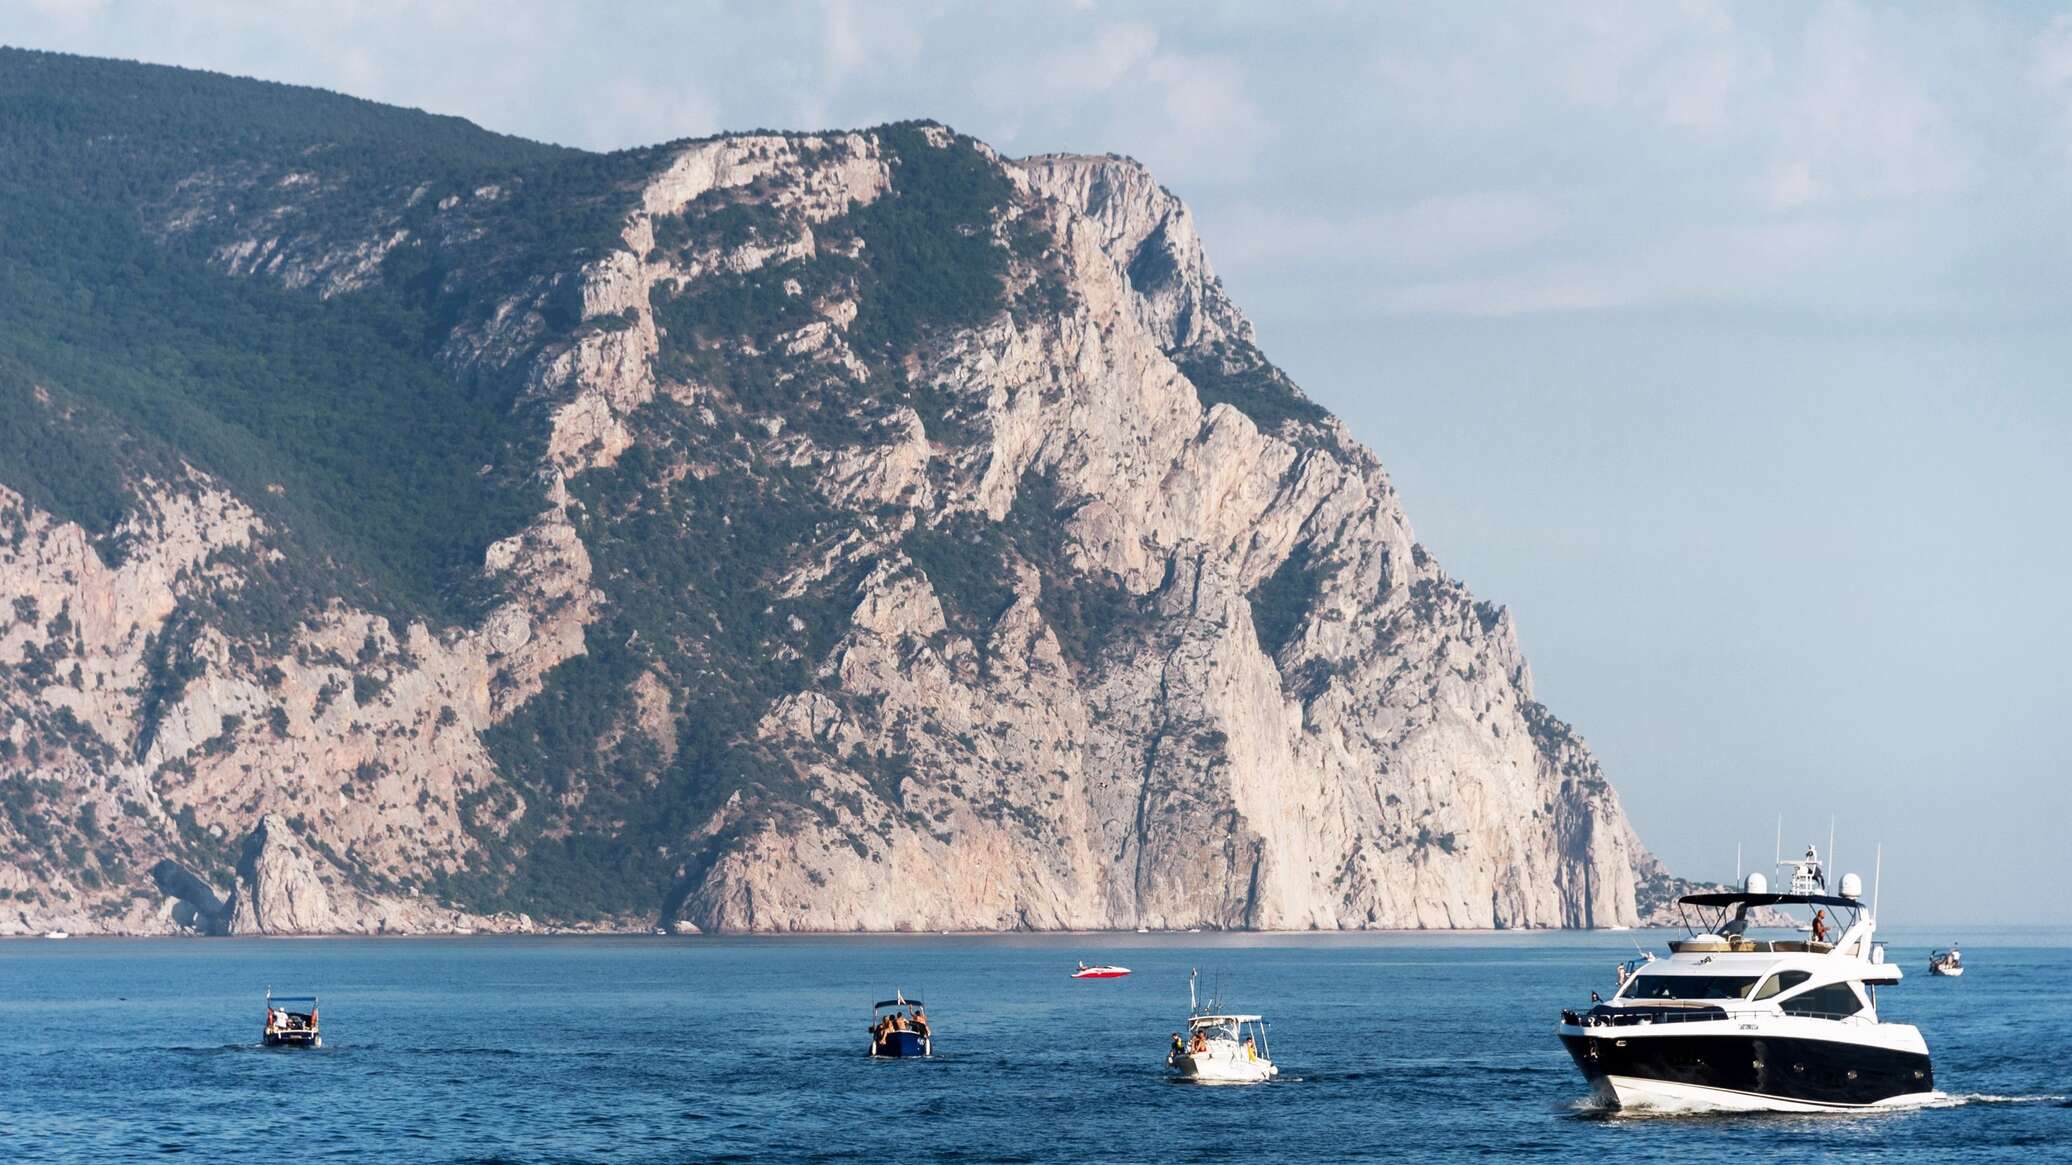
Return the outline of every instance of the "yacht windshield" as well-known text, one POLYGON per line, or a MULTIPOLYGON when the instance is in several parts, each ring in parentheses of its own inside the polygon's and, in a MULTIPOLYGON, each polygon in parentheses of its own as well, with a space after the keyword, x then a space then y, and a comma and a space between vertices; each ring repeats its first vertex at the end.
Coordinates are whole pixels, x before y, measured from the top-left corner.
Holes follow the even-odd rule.
POLYGON ((1833 983, 1812 989, 1782 1002, 1781 1009, 1791 1015, 1818 1018, 1845 1018, 1863 1010, 1863 1004, 1846 983, 1833 983))
POLYGON ((1634 999, 1691 1000, 1721 1000, 1746 998, 1758 980, 1756 976, 1704 976, 1643 974, 1635 976, 1624 997, 1634 999))
POLYGON ((1779 973, 1766 981, 1752 998, 1758 1000, 1767 999, 1803 984, 1811 978, 1810 973, 1802 970, 1788 970, 1779 973))

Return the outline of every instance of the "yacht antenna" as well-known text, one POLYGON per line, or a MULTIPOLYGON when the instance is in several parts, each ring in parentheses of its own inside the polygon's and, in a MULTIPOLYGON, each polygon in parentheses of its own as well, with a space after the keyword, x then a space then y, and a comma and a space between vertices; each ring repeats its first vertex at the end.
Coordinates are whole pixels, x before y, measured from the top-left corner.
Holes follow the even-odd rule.
POLYGON ((1735 885, 1738 888, 1743 882, 1742 844, 1737 842, 1736 853, 1736 862, 1735 885))
POLYGON ((1872 915, 1874 921, 1878 914, 1878 903, 1881 884, 1882 858, 1882 843, 1878 844, 1876 851, 1874 870, 1874 881, 1872 915))
POLYGON ((1782 815, 1780 812, 1777 822, 1777 831, 1774 852, 1774 865, 1782 865, 1781 853, 1782 815))
POLYGON ((1196 990, 1196 981, 1198 974, 1198 969, 1190 969, 1189 983, 1190 995, 1190 1014, 1199 1011, 1196 990))
POLYGON ((1828 869, 1839 869, 1834 856, 1835 842, 1835 817, 1831 814, 1830 823, 1830 829, 1829 848, 1826 852, 1826 862, 1822 869, 1823 878, 1828 869))

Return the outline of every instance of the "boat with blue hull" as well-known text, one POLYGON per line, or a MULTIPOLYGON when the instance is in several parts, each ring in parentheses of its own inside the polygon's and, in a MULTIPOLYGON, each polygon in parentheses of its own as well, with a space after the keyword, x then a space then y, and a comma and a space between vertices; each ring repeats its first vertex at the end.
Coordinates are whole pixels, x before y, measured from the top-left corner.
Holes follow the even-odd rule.
POLYGON ((897 991, 893 999, 876 1002, 873 1008, 874 1018, 870 1028, 870 1056, 880 1058, 923 1058, 932 1056, 932 1032, 923 1001, 917 999, 909 1000, 897 991))
POLYGON ((1877 989, 1898 984, 1903 975, 1874 940, 1875 920, 1860 898, 1860 879, 1847 874, 1836 893, 1829 893, 1815 853, 1809 848, 1786 893, 1770 893, 1762 874, 1752 874, 1741 891, 1693 894, 1679 901, 1700 919, 1685 939, 1670 942, 1670 957, 1635 966, 1613 996, 1582 1012, 1564 1009, 1556 1032, 1602 1105, 1625 1110, 1836 1112, 1907 1106, 1935 1098, 1933 1068, 1925 1042, 1916 1027, 1879 1020, 1877 989), (1813 911, 1810 938, 1751 939, 1747 934, 1750 910, 1796 908, 1813 911))

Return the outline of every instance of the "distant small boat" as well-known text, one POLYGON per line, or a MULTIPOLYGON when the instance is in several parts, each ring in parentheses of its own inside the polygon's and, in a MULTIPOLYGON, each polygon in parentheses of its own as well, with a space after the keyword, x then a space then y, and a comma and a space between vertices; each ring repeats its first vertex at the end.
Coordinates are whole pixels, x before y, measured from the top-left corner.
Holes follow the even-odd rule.
POLYGON ((45 932, 44 938, 58 940, 67 939, 70 937, 69 932, 59 929, 45 932))
POLYGON ((870 1028, 871 1040, 869 1056, 881 1058, 924 1058, 932 1055, 932 1033, 923 1001, 906 999, 902 992, 896 991, 893 999, 876 1002, 873 1009, 874 1020, 870 1028))
POLYGON ((1929 961, 1929 969, 1932 975, 1947 977, 1958 977, 1964 974, 1961 952, 1954 946, 1946 950, 1937 950, 1931 953, 1929 961))
POLYGON ((1076 979, 1108 979, 1126 977, 1131 973, 1130 968, 1113 965, 1100 965, 1090 966, 1081 961, 1070 977, 1076 979))
POLYGON ((1175 1080, 1204 1084, 1255 1083, 1271 1080, 1279 1072, 1269 1057, 1266 1024, 1260 1015, 1218 1013, 1214 999, 1206 1010, 1198 1005, 1195 992, 1196 973, 1190 972, 1190 1005, 1186 1038, 1176 1034, 1166 1060, 1166 1067, 1175 1080))
POLYGON ((274 997, 269 988, 266 999, 266 1016, 262 1043, 268 1047, 322 1048, 320 1032, 317 997, 274 997), (295 1010, 286 1005, 307 1005, 307 1010, 295 1010))

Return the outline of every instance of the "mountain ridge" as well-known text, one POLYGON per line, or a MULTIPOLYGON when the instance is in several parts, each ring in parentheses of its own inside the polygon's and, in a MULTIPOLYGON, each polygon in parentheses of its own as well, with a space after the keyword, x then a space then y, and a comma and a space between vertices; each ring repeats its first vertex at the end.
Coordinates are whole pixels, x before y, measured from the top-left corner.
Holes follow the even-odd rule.
MULTIPOLYGON (((933 122, 838 133, 728 135, 596 156, 492 142, 457 170, 428 150, 373 151, 287 118, 287 141, 209 158, 210 126, 122 197, 58 207, 40 173, 0 172, 53 207, 43 245, 2 252, 11 278, 90 284, 97 269, 61 228, 95 214, 197 305, 187 318, 148 303, 124 317, 200 367, 83 355, 110 317, 59 295, 41 316, 0 318, 0 397, 23 440, 0 442, 0 579, 21 602, 0 640, 8 705, 0 877, 21 929, 365 931, 662 924, 709 930, 1634 925, 1637 887, 1673 884, 1634 837, 1586 746, 1536 702, 1508 612, 1476 600, 1417 544, 1378 460, 1268 362, 1214 274, 1186 206, 1127 159, 1059 154, 1015 161, 933 122), (248 391, 219 389, 256 347, 248 391), (191 424, 153 429, 168 396, 191 424), (422 444, 408 478, 386 465, 422 444), (74 449, 62 474, 38 450, 74 449)), ((0 91, 106 89, 104 62, 67 87, 25 82, 16 51, 0 52, 0 91)), ((72 176, 70 140, 29 116, 7 129, 72 176)), ((57 120, 113 118, 92 96, 57 120)))

